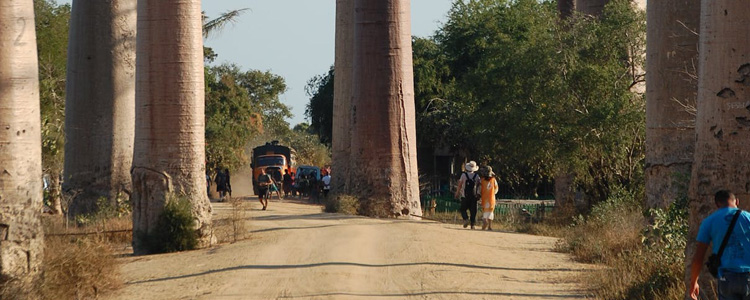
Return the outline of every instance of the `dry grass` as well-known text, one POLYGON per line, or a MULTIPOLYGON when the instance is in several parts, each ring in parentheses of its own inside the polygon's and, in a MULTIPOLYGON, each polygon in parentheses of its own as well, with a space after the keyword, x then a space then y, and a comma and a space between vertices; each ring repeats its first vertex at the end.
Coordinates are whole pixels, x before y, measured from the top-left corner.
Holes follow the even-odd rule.
POLYGON ((250 208, 250 204, 240 198, 229 197, 229 202, 231 206, 231 211, 227 218, 214 220, 214 230, 218 243, 232 243, 246 239, 248 236, 247 229, 248 212, 250 208))
POLYGON ((339 213, 351 215, 356 215, 360 207, 360 202, 356 197, 348 195, 333 195, 324 200, 323 211, 329 213, 339 213))
POLYGON ((67 222, 58 216, 44 216, 43 223, 45 234, 44 262, 41 274, 37 282, 29 283, 12 282, 4 285, 0 293, 0 299, 94 299, 118 289, 122 284, 119 275, 119 264, 116 259, 115 248, 125 242, 130 243, 130 233, 103 234, 102 231, 132 229, 132 223, 129 218, 101 219, 87 226, 74 226, 72 222, 67 222))
POLYGON ((612 299, 619 300, 642 299, 654 300, 667 299, 681 299, 684 295, 684 284, 680 276, 684 270, 682 264, 660 264, 654 254, 648 251, 637 250, 631 252, 621 253, 614 258, 608 260, 606 268, 582 274, 581 281, 587 283, 587 288, 591 290, 595 299, 612 299))
POLYGON ((105 219, 101 218, 95 220, 86 225, 78 225, 74 222, 68 221, 58 216, 43 216, 42 221, 46 237, 61 236, 77 236, 81 237, 93 234, 105 239, 108 242, 114 244, 130 244, 132 240, 132 217, 128 215, 126 216, 105 219))
MULTIPOLYGON (((605 267, 582 275, 581 281, 596 299, 628 300, 633 299, 680 299, 684 298, 683 267, 684 260, 683 247, 678 246, 679 234, 656 236, 658 240, 667 239, 671 246, 667 248, 658 243, 651 247, 644 243, 644 230, 649 226, 635 196, 624 194, 618 194, 613 198, 594 207, 588 216, 576 218, 572 225, 560 227, 563 234, 558 246, 559 250, 571 253, 576 261, 601 264, 605 267)), ((687 221, 678 219, 672 222, 678 223, 687 221)))
POLYGON ((119 288, 122 284, 119 275, 119 264, 115 257, 112 244, 103 238, 94 236, 82 238, 59 238, 53 237, 45 239, 45 258, 43 275, 39 287, 43 299, 93 299, 106 294, 119 288))

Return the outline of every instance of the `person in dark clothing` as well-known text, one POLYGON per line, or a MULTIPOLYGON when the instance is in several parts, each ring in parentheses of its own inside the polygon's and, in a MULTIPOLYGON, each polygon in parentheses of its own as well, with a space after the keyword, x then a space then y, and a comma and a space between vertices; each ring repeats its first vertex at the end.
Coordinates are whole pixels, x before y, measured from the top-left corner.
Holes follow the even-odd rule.
POLYGON ((290 195, 293 182, 292 177, 286 169, 284 172, 282 183, 285 198, 286 197, 290 195))
POLYGON ((225 169, 225 190, 231 198, 232 192, 231 184, 231 180, 230 173, 228 169, 225 169))
POLYGON ((216 190, 219 194, 220 200, 218 201, 224 201, 224 199, 226 192, 226 184, 227 180, 226 175, 220 168, 216 168, 216 174, 214 180, 216 184, 216 190))
POLYGON ((475 161, 471 161, 465 165, 465 172, 461 174, 455 196, 456 199, 461 199, 461 204, 460 211, 464 222, 463 227, 466 228, 471 224, 471 229, 475 229, 475 222, 477 211, 477 203, 478 199, 477 187, 481 184, 479 183, 480 177, 475 172, 479 169, 475 161), (467 208, 470 214, 466 214, 467 208))
POLYGON ((269 188, 272 183, 272 179, 271 179, 270 175, 266 174, 265 169, 261 168, 261 172, 258 178, 258 194, 259 200, 262 205, 262 210, 266 210, 268 205, 268 199, 270 196, 269 188))

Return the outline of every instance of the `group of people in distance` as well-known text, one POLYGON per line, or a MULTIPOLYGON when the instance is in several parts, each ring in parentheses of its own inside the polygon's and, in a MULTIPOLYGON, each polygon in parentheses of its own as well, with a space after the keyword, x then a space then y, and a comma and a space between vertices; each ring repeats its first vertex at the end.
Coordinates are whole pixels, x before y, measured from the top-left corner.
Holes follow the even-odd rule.
MULTIPOLYGON (((275 191, 281 200, 280 190, 284 190, 285 197, 292 195, 299 194, 300 198, 304 195, 309 195, 312 199, 317 200, 318 191, 322 190, 324 197, 327 197, 330 187, 331 179, 330 172, 325 172, 319 183, 316 181, 308 181, 308 175, 304 174, 300 176, 300 182, 297 183, 293 172, 289 173, 285 170, 283 175, 280 180, 275 176, 271 176, 265 169, 261 169, 261 173, 258 178, 258 199, 262 206, 262 210, 266 210, 268 205, 268 200, 275 191)), ((314 176, 309 177, 314 179, 314 176)))
POLYGON ((465 171, 461 174, 455 195, 455 199, 460 199, 461 203, 460 211, 464 221, 463 228, 471 227, 471 229, 475 229, 475 223, 477 212, 477 202, 481 200, 482 214, 482 222, 483 220, 482 230, 492 230, 492 222, 494 219, 494 212, 496 204, 496 195, 498 191, 498 184, 495 175, 490 166, 485 166, 480 169, 475 161, 471 161, 465 165, 465 171))
POLYGON ((216 168, 216 173, 212 181, 211 175, 207 171, 206 176, 207 191, 210 198, 210 190, 213 181, 216 184, 216 190, 220 196, 219 201, 223 202, 228 194, 231 198, 232 189, 231 188, 231 179, 229 169, 221 170, 221 168, 216 168))

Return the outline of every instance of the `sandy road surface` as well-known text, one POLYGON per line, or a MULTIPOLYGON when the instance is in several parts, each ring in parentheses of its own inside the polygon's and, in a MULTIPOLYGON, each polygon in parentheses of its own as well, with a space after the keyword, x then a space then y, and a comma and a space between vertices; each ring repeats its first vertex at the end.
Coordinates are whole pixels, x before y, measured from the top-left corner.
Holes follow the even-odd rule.
MULTIPOLYGON (((571 262, 566 255, 552 252, 555 239, 513 233, 473 231, 456 226, 425 221, 385 220, 321 213, 318 205, 271 202, 268 211, 261 211, 258 203, 253 201, 248 226, 252 237, 248 240, 204 250, 172 254, 123 258, 124 265, 122 269, 125 286, 113 299, 566 299, 583 299, 582 293, 574 281, 577 273, 586 272, 587 266, 571 262)), ((220 216, 228 212, 229 204, 214 203, 214 211, 220 216)))

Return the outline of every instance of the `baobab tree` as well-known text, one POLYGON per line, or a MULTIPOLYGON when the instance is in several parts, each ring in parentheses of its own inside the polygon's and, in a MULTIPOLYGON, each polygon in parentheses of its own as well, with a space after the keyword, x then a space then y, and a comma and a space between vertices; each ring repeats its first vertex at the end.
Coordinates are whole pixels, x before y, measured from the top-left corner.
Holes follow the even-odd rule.
POLYGON ((410 23, 410 0, 355 0, 355 15, 352 107, 351 166, 357 166, 350 170, 353 193, 365 199, 386 199, 384 206, 391 216, 421 215, 418 183, 412 53, 410 23))
POLYGON ((75 196, 69 208, 70 216, 98 211, 98 198, 105 197, 111 206, 117 205, 117 197, 128 200, 131 187, 130 169, 132 165, 135 124, 135 72, 136 0, 104 0, 100 1, 74 0, 72 4, 69 39, 66 96, 66 133, 64 179, 64 190, 75 196))
POLYGON ((352 70, 354 39, 354 0, 336 0, 335 62, 334 92, 332 138, 332 167, 334 174, 332 178, 332 188, 334 193, 349 193, 350 165, 351 127, 352 107, 351 103, 353 87, 352 83, 353 69, 352 70))
POLYGON ((132 195, 134 232, 134 251, 139 254, 147 251, 140 236, 152 233, 165 204, 176 196, 191 200, 195 229, 199 236, 201 247, 211 243, 211 206, 206 194, 205 176, 204 111, 204 80, 201 5, 200 0, 139 0, 138 5, 137 66, 136 87, 136 127, 132 175, 133 191, 132 195))
POLYGON ((42 207, 40 106, 36 39, 33 4, 32 0, 0 0, 0 71, 0 285, 13 280, 27 282, 33 279, 39 272, 41 264, 43 247, 43 233, 39 215, 42 207))
POLYGON ((686 183, 690 175, 695 143, 694 114, 690 109, 695 107, 695 99, 697 91, 696 68, 698 52, 698 31, 700 15, 700 2, 685 0, 648 1, 647 16, 647 28, 646 105, 646 164, 645 168, 646 180, 646 206, 665 208, 681 194, 686 197, 686 183))
MULTIPOLYGON (((697 233, 701 220, 715 208, 713 196, 717 190, 728 189, 734 192, 738 198, 743 209, 750 209, 750 149, 748 145, 750 138, 750 38, 745 29, 750 22, 750 8, 745 1, 729 0, 707 1, 701 1, 700 23, 697 109, 695 129, 697 139, 689 191, 690 210, 688 246, 685 257, 692 257, 697 233)), ((706 282, 712 281, 704 276, 706 282)))

